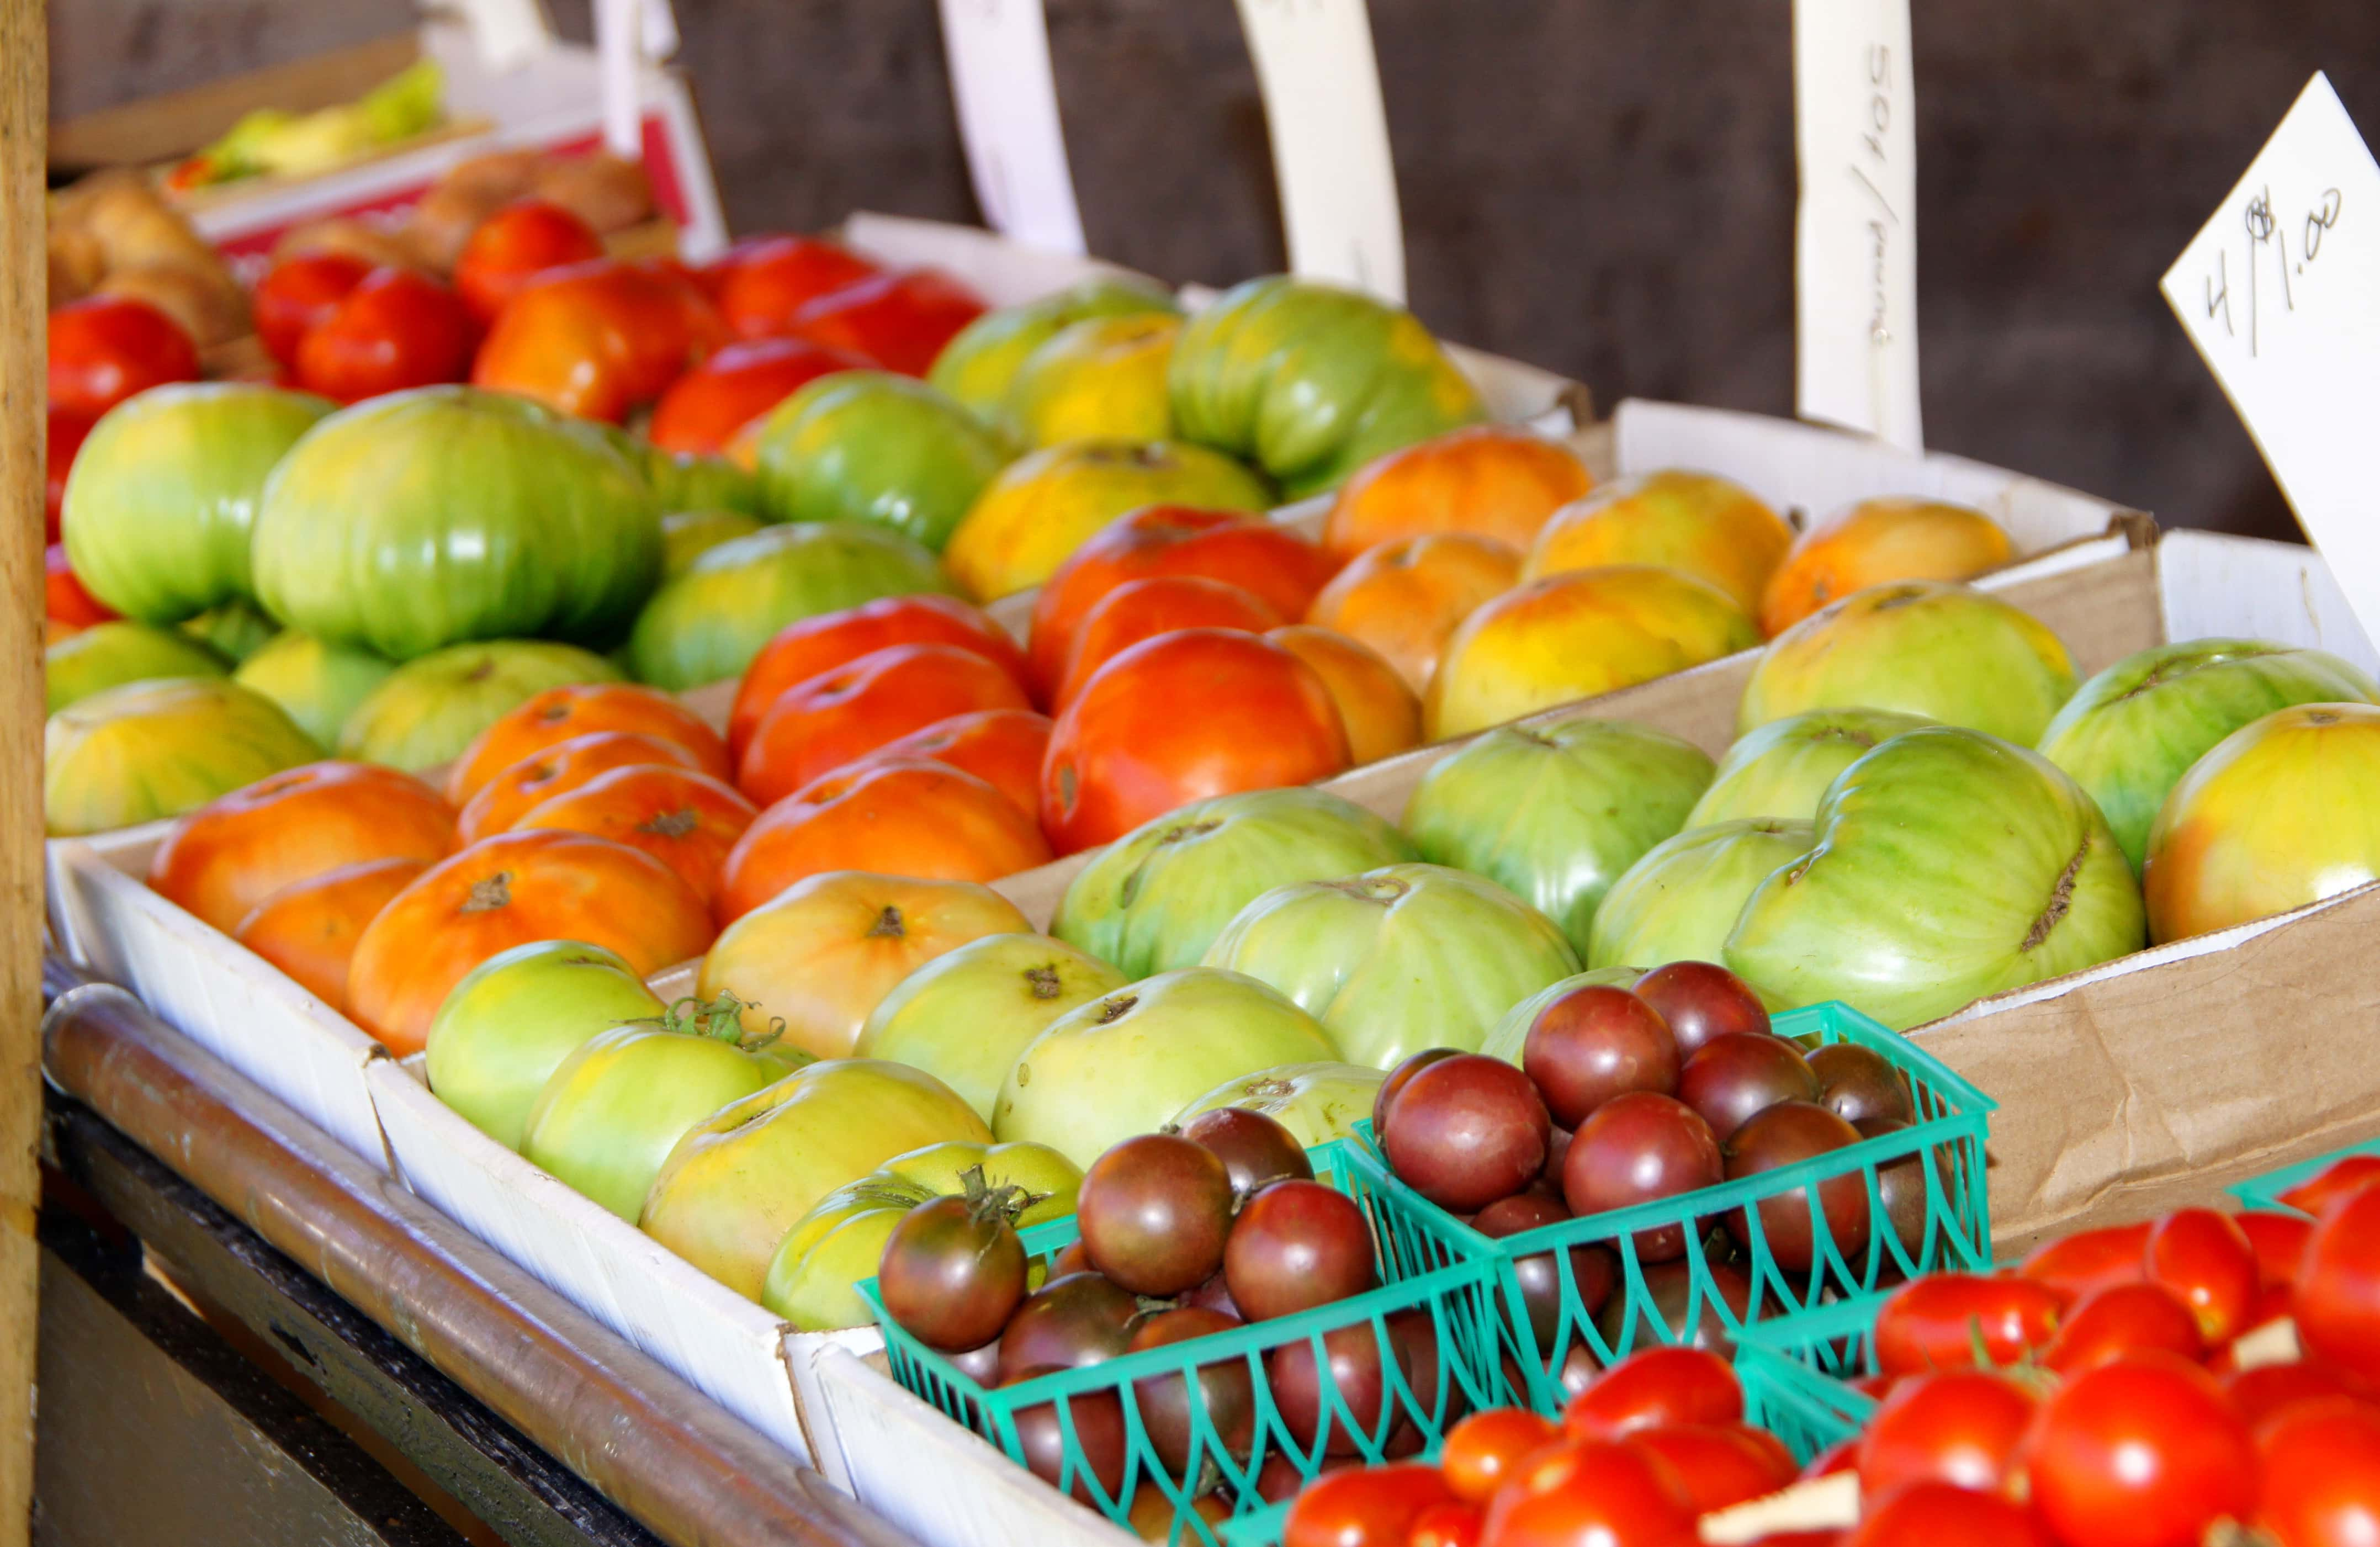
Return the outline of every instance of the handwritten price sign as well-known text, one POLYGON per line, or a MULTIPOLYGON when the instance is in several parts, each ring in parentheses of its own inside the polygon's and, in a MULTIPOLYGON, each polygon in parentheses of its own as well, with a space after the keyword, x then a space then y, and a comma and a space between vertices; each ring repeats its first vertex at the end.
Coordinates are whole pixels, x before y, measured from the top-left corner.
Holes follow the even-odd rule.
POLYGON ((2380 641, 2380 463, 2373 445, 2380 398, 2380 169, 2325 77, 2316 74, 2239 184, 2163 279, 2161 291, 2237 409, 2313 543, 2322 551, 2368 636, 2380 641))

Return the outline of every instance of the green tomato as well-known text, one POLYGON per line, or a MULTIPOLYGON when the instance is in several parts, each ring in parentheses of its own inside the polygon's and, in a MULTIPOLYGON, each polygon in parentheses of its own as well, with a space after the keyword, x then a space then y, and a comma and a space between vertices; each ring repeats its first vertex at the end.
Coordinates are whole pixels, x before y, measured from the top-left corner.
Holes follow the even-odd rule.
POLYGON ((246 600, 233 600, 181 622, 178 629, 235 665, 242 664, 281 633, 279 626, 246 600))
POLYGON ((1830 604, 1792 626, 1769 643, 1748 681, 1738 711, 1738 735, 1809 710, 1854 706, 1900 711, 2032 746, 2077 687, 2071 660, 2063 643, 2042 623, 1993 594, 1954 583, 1907 579, 1872 587, 1830 604))
POLYGON ((177 631, 127 620, 99 623, 48 646, 43 652, 48 713, 52 714, 93 693, 129 683, 169 677, 212 677, 226 676, 228 670, 217 653, 177 631))
POLYGON ((1815 710, 1770 722, 1741 737, 1719 760, 1714 778, 1685 820, 1688 831, 1739 818, 1808 819, 1837 774, 1884 740, 1936 722, 1924 715, 1863 707, 1815 710))
POLYGON ((699 555, 725 543, 760 530, 765 524, 757 517, 728 509, 704 508, 674 512, 661 518, 664 548, 663 580, 671 579, 685 572, 699 555))
POLYGON ((1616 881, 1596 915, 1585 959, 1591 968, 1632 963, 1645 970, 1680 960, 1717 962, 1753 890, 1775 871, 1806 855, 1816 840, 1811 821, 1765 817, 1732 819, 1690 829, 1656 846, 1616 881))
POLYGON ((987 312, 953 336, 938 356, 927 378, 929 384, 990 423, 1000 424, 1013 380, 1027 356, 1067 325, 1094 317, 1144 314, 1180 314, 1173 298, 1151 286, 1126 279, 1096 277, 1023 304, 987 312))
POLYGON ((653 493, 656 508, 665 513, 702 510, 722 510, 758 517, 763 512, 759 482, 754 475, 723 457, 689 453, 674 453, 639 442, 640 464, 653 493))
POLYGON ((1016 1057, 1058 1017, 1128 981, 1118 969, 1058 940, 1029 933, 984 936, 926 962, 908 974, 870 1013, 853 1049, 856 1056, 885 1059, 924 1069, 945 1083, 989 1122, 1002 1083, 1016 1057))
POLYGON ((1050 1025, 1018 1058, 1002 1085, 992 1128, 1001 1140, 1041 1142, 1085 1167, 1121 1139, 1155 1130, 1224 1081, 1279 1066, 1337 1060, 1337 1049, 1322 1027, 1279 992, 1245 975, 1201 967, 1160 973, 1087 1003, 1050 1025))
POLYGON ((1520 1066, 1527 1033, 1540 1013, 1556 1000, 1576 989, 1590 986, 1630 986, 1643 974, 1644 968, 1623 966, 1593 968, 1555 981, 1511 1006, 1489 1029, 1477 1049, 1481 1054, 1520 1066))
POLYGON ((256 596, 276 618, 322 639, 405 661, 464 640, 545 635, 601 646, 614 641, 659 579, 662 555, 658 512, 643 471, 592 425, 552 413, 526 399, 446 385, 370 398, 324 420, 293 446, 268 481, 253 536, 256 596))
POLYGON ((1487 419, 1480 394, 1422 324, 1403 310, 1348 289, 1287 276, 1270 276, 1236 286, 1191 320, 1175 348, 1169 377, 1173 413, 1183 437, 1246 457, 1273 477, 1292 501, 1331 489, 1365 464, 1409 445, 1487 419))
POLYGON ((1385 1070, 1337 1061, 1282 1065, 1230 1079, 1187 1105, 1173 1120, 1179 1127, 1208 1112, 1230 1106, 1253 1111, 1280 1122, 1308 1150, 1336 1139, 1355 1137, 1355 1123, 1369 1118, 1385 1070))
POLYGON ((185 677, 139 681, 96 692, 50 716, 44 733, 44 798, 47 831, 51 836, 86 835, 179 815, 268 775, 321 759, 322 750, 272 701, 226 679, 185 677))
POLYGON ((771 1260, 789 1230, 826 1195, 902 1154, 948 1139, 987 1142, 993 1137, 979 1117, 946 1087, 924 1072, 880 1060, 853 1058, 814 1063, 698 1123, 679 1143, 647 1194, 640 1224, 648 1235, 742 1295, 758 1300, 771 1260))
POLYGON ((922 592, 949 593, 952 589, 930 553, 895 533, 856 522, 776 525, 713 547, 657 592, 638 618, 628 646, 632 673, 639 680, 676 691, 738 676, 769 639, 788 623, 884 597, 922 592))
POLYGON ((1483 734, 1436 764, 1414 791, 1402 822, 1426 860, 1488 876, 1551 918, 1576 949, 1585 950, 1595 912, 1614 881, 1658 842, 1677 833, 1713 775, 1713 761, 1692 744, 1652 727, 1576 713, 1558 721, 1501 727, 1483 734))
POLYGON ((152 388, 114 408, 95 425, 72 464, 62 513, 63 539, 75 573, 93 596, 133 620, 174 623, 224 603, 251 596, 251 535, 269 475, 286 451, 334 408, 325 399, 252 384, 188 384, 152 388))
POLYGON ((1578 955, 1549 920, 1493 882, 1431 864, 1396 864, 1344 879, 1294 883, 1265 893, 1244 908, 1216 938, 1202 965, 1245 973, 1279 990, 1322 1024, 1346 1061, 1387 1070, 1427 1047, 1473 1050, 1492 1022, 1516 1000, 1580 968, 1578 955))
POLYGON ((880 371, 844 371, 809 382, 771 411, 758 435, 761 508, 775 520, 800 522, 855 521, 884 527, 939 553, 986 483, 1011 459, 1007 444, 968 410, 922 382, 880 371))
POLYGON ((1050 932, 1136 978, 1196 964, 1239 909, 1271 888, 1295 882, 1336 878, 1420 857, 1402 834, 1377 814, 1325 791, 1307 787, 1246 792, 1195 802, 1146 824, 1100 850, 1070 883, 1056 910, 1050 932))
POLYGON ((333 645, 295 630, 285 630, 243 661, 232 675, 234 680, 278 703, 312 738, 327 747, 336 745, 340 729, 354 711, 395 668, 392 663, 360 649, 333 645))
POLYGON ((2277 710, 2310 702, 2380 702, 2380 687, 2357 667, 2328 652, 2258 640, 2204 639, 2144 650, 2115 664, 2085 682, 2047 726, 2037 750, 2075 778, 2096 801, 2137 875, 2143 867, 2149 830, 2167 797, 2194 763, 2231 733, 2277 710))
POLYGON ((658 1020, 666 1009, 625 960, 609 950, 571 940, 533 942, 499 953, 473 969, 447 994, 428 1031, 426 1061, 430 1089, 447 1105, 507 1148, 520 1149, 532 1106, 558 1066, 596 1034, 628 1022, 658 1020))
POLYGON ((619 680, 618 669, 601 657, 572 646, 547 641, 520 640, 455 645, 407 662, 394 670, 358 703, 342 725, 337 741, 339 756, 417 772, 452 762, 492 723, 536 693, 553 687, 619 680))
POLYGON ((1837 998, 1900 1029, 1937 1018, 1983 996, 2070 973, 2142 948, 2146 928, 2140 888, 2095 804, 2069 776, 2032 751, 1961 726, 1921 728, 1882 744, 1840 775, 1819 805, 1812 853, 1771 874, 1754 890, 1725 947, 1724 964, 1773 1002, 1798 1006, 1837 998))

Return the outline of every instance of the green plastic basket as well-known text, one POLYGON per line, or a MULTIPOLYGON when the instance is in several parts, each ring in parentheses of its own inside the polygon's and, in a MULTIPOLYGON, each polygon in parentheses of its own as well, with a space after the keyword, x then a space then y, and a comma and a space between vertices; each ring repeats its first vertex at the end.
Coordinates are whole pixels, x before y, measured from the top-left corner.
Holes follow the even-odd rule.
MULTIPOLYGON (((1268 1460, 1282 1456, 1307 1480, 1333 1451, 1370 1463, 1435 1447, 1447 1427, 1463 1413, 1497 1400, 1499 1339, 1492 1263, 1471 1232, 1398 1211, 1350 1161, 1349 1146, 1335 1140, 1309 1151, 1317 1175, 1357 1200, 1371 1224, 1383 1286, 1331 1305, 990 1390, 902 1330, 884 1311, 873 1278, 858 1285, 885 1336, 891 1370, 901 1384, 1023 1465, 1024 1454, 1016 1428, 1018 1411, 1055 1402, 1064 1443, 1059 1487, 1121 1523, 1142 1490, 1155 1488, 1174 1508, 1173 1541, 1217 1541, 1215 1529, 1188 1507, 1195 1497, 1218 1489, 1248 1515, 1265 1509, 1254 1481, 1268 1460), (1170 1469, 1156 1452, 1141 1421, 1134 1384, 1156 1377, 1189 1382, 1199 1369, 1245 1364, 1256 1397, 1253 1445, 1245 1456, 1228 1453, 1199 1403, 1186 1466, 1170 1469), (1384 1358, 1387 1392, 1376 1421, 1366 1429, 1330 1377, 1323 1339, 1330 1333, 1368 1337, 1376 1356, 1389 1348, 1387 1323, 1391 1317, 1427 1317, 1440 1353, 1435 1393, 1417 1390, 1393 1358, 1384 1358), (1324 1380, 1322 1411, 1310 1443, 1301 1444, 1283 1421, 1266 1380, 1265 1356, 1301 1341, 1310 1346, 1324 1380), (1081 1458, 1071 1399, 1104 1392, 1120 1398, 1128 1454, 1121 1487, 1111 1496, 1081 1458)), ((1025 1231, 1022 1241, 1032 1257, 1054 1255, 1078 1237, 1071 1216, 1025 1231)))
POLYGON ((1812 1046, 1850 1041, 1876 1051, 1907 1076, 1920 1118, 1912 1127, 1788 1167, 1670 1199, 1562 1222, 1496 1240, 1481 1236, 1396 1179, 1371 1143, 1348 1145, 1350 1163, 1408 1219, 1429 1222, 1432 1237, 1451 1231, 1494 1259, 1502 1293, 1503 1399, 1555 1413, 1566 1397, 1559 1374, 1577 1348, 1600 1368, 1651 1342, 1673 1342, 1709 1315, 1730 1339, 1749 1322, 1794 1313, 1928 1271, 1986 1271, 1993 1261, 1984 1154, 1993 1101, 1909 1040, 1838 1002, 1776 1017, 1776 1032, 1812 1046), (1819 1186, 1842 1176, 1860 1176, 1872 1220, 1883 1219, 1878 1170, 1930 1153, 1935 1164, 1923 1168, 1927 1203, 1923 1231, 1906 1242, 1891 1229, 1871 1229, 1866 1244, 1842 1250, 1815 1206, 1819 1186), (1799 1191, 1812 1217, 1814 1254, 1807 1269, 1791 1268, 1776 1260, 1755 1209, 1748 1213, 1748 1243, 1737 1261, 1731 1249, 1712 1249, 1712 1232, 1728 1214, 1799 1191), (1600 1325, 1580 1293, 1570 1250, 1590 1245, 1616 1254, 1619 1269, 1600 1325), (1560 1306, 1553 1326, 1533 1325, 1515 1265, 1548 1254, 1559 1274, 1560 1306), (1641 1261, 1636 1234, 1662 1226, 1684 1227, 1686 1254, 1670 1263, 1641 1261), (1749 1315, 1731 1307, 1717 1275, 1731 1266, 1749 1315), (1682 1303, 1682 1315, 1674 1326, 1660 1311, 1658 1292, 1682 1303))
POLYGON ((2380 1154, 2379 1136, 2234 1185, 2227 1191, 2246 1210, 2287 1214, 2302 1219, 2313 1217, 2281 1200, 2281 1195, 2321 1175, 2341 1160, 2361 1156, 2380 1154))

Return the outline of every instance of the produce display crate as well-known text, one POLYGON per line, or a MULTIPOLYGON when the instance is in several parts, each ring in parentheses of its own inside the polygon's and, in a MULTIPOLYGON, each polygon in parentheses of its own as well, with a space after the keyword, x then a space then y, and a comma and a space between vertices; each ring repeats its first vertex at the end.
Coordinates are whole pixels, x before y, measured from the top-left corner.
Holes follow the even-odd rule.
POLYGON ((1351 1145, 1351 1163, 1382 1193, 1393 1216, 1455 1237, 1493 1261, 1500 1292, 1501 1400, 1558 1413, 1567 1398, 1559 1376, 1573 1349, 1583 1347, 1598 1369, 1651 1342, 1672 1343, 1714 1314, 1731 1337, 1760 1322, 1790 1316, 1920 1272, 1988 1270, 1994 1257, 1985 1167, 1989 1118, 1998 1104, 1925 1051, 1882 1025, 1836 1002, 1777 1016, 1776 1034, 1815 1046, 1849 1041, 1878 1053, 1906 1076, 1920 1119, 1912 1127, 1774 1171, 1630 1208, 1571 1219, 1495 1240, 1480 1235, 1398 1179, 1374 1147, 1351 1145), (1878 1172, 1925 1156, 1925 1220, 1913 1243, 1887 1227, 1878 1172), (1798 1196, 1811 1221, 1814 1253, 1806 1270, 1781 1264, 1765 1236, 1758 1203, 1798 1196), (1741 1210, 1748 1224, 1739 1269, 1749 1281, 1746 1315, 1730 1308, 1713 1276, 1712 1225, 1741 1210), (1593 1245, 1614 1254, 1620 1273, 1605 1314, 1617 1305, 1616 1326, 1604 1328, 1581 1297, 1569 1252, 1593 1245), (1864 1191, 1870 1224, 1865 1243, 1838 1243, 1817 1201, 1823 1186, 1856 1176, 1864 1191), (1532 1323, 1516 1265, 1549 1255, 1559 1273, 1560 1308, 1549 1340, 1532 1323), (1637 1236, 1664 1227, 1682 1230, 1686 1250, 1676 1265, 1642 1261, 1637 1236), (1672 1281, 1682 1271, 1689 1281, 1682 1319, 1672 1326, 1657 1307, 1647 1271, 1672 1281))
POLYGON ((2302 1218, 2313 1217, 2282 1200, 2282 1195, 2320 1175, 2335 1164, 2349 1158, 2380 1154, 2380 1137, 2374 1137, 2232 1185, 2227 1190, 2244 1211, 2282 1213, 2302 1218))
MULTIPOLYGON (((899 1327, 884 1311, 874 1279, 859 1286, 883 1331, 890 1370, 902 1385, 1023 1466, 1018 1413, 1055 1402, 1067 1443, 1058 1485, 1121 1523, 1142 1490, 1152 1489, 1176 1509, 1176 1540, 1215 1540, 1210 1525, 1186 1507, 1202 1481, 1219 1482, 1226 1493, 1253 1500, 1256 1476, 1271 1457, 1283 1457, 1307 1480, 1333 1450, 1373 1465, 1389 1458, 1392 1443, 1433 1449, 1455 1417, 1496 1400, 1498 1340, 1488 1260, 1458 1232, 1402 1212, 1353 1160, 1343 1140, 1309 1151, 1316 1174, 1360 1203, 1371 1226, 1383 1285, 1361 1295, 1298 1313, 995 1389, 987 1389, 899 1327), (1187 1465, 1177 1472, 1160 1457, 1142 1421, 1135 1383, 1244 1364, 1256 1397, 1253 1447, 1244 1459, 1226 1452, 1201 1409, 1187 1465), (1084 1464, 1075 1436, 1072 1400, 1110 1393, 1121 1401, 1128 1437, 1123 1486, 1111 1497, 1084 1464), (1303 1343, 1313 1351, 1327 1387, 1314 1435, 1303 1444, 1289 1429, 1267 1383, 1266 1355, 1303 1343), (1329 1375, 1324 1339, 1335 1334, 1359 1341, 1367 1333, 1387 1370, 1387 1389, 1375 1423, 1366 1427, 1329 1375), (1439 1352, 1435 1383, 1408 1380, 1390 1352, 1390 1319, 1427 1317, 1439 1352)), ((1038 1225, 1023 1236, 1028 1254, 1050 1257, 1078 1239, 1072 1217, 1038 1225)))

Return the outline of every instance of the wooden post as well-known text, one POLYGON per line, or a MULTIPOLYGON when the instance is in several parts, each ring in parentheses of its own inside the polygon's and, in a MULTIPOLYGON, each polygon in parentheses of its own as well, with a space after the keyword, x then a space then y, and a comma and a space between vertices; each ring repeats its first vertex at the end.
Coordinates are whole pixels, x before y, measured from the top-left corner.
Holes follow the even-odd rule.
POLYGON ((45 715, 42 672, 43 461, 46 445, 46 197, 47 40, 44 0, 0 0, 0 1547, 18 1547, 29 1541, 32 1480, 33 1404, 38 1252, 34 1234, 39 1186, 35 1151, 41 1116, 40 1045, 43 835, 41 750, 45 715))

